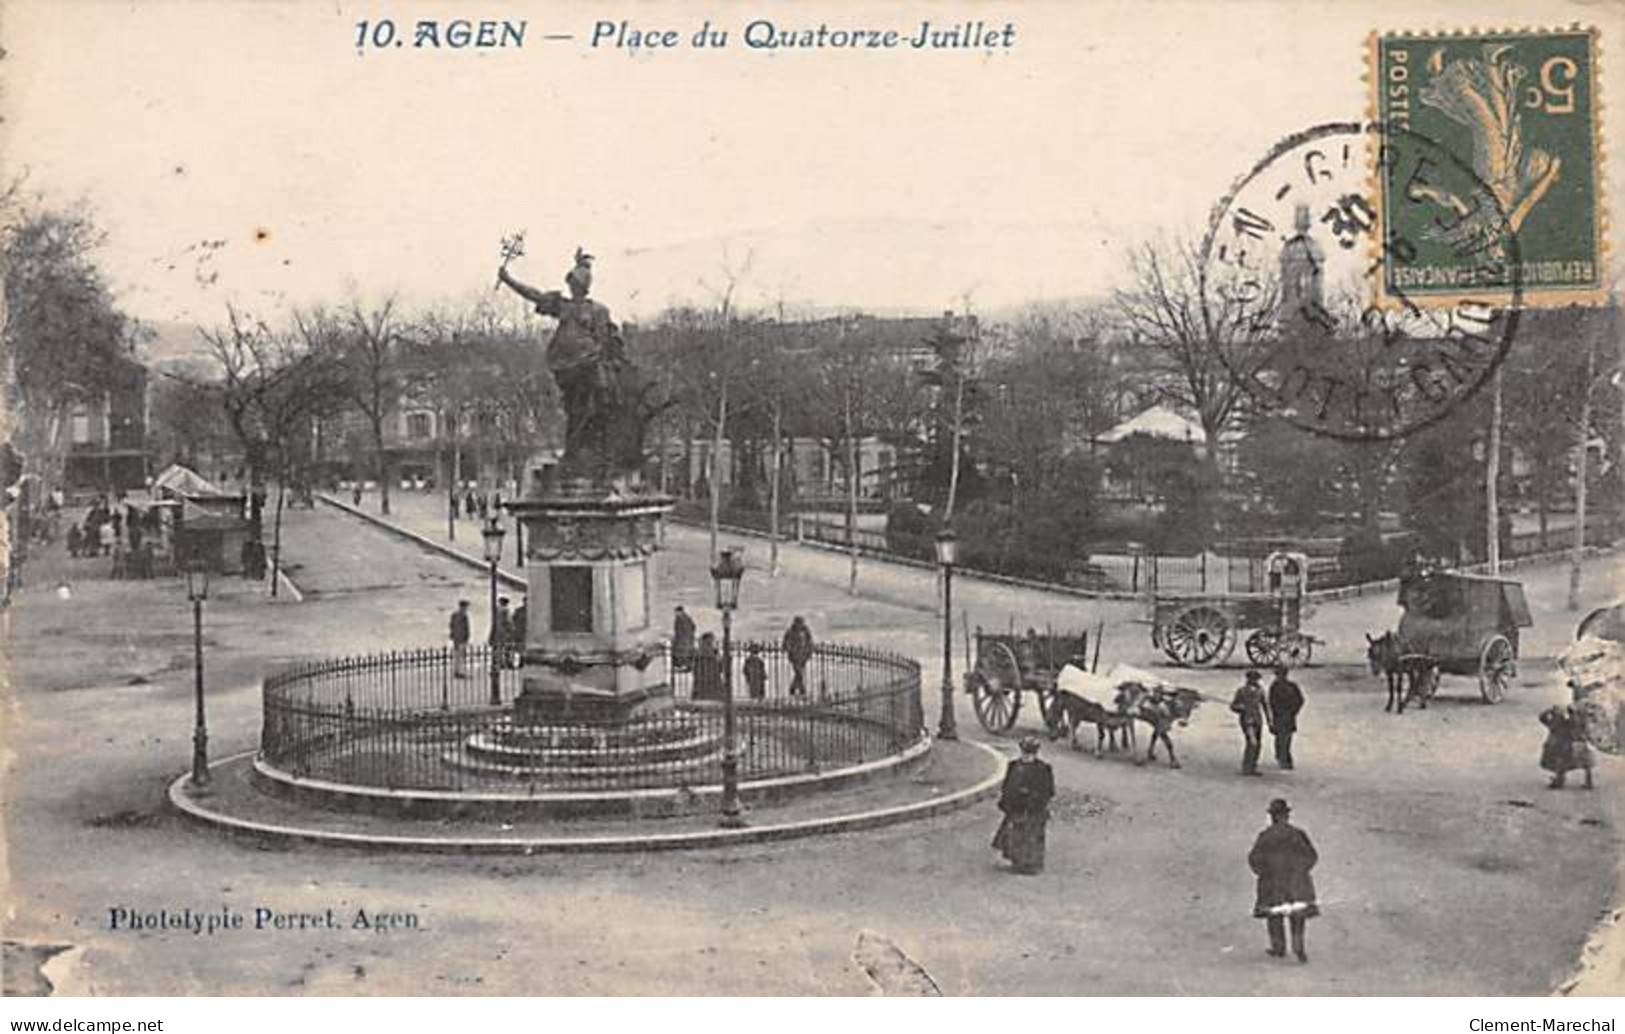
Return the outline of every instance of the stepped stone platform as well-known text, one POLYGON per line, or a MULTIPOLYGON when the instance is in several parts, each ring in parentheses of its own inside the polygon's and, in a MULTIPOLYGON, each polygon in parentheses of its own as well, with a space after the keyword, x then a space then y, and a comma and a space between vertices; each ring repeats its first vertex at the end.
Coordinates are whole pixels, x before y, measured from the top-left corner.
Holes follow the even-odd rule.
POLYGON ((714 796, 705 810, 652 821, 645 813, 606 818, 602 811, 568 820, 530 810, 513 814, 471 813, 460 817, 442 812, 427 818, 308 807, 308 803, 261 789, 251 753, 220 761, 211 766, 213 781, 207 791, 199 793, 184 774, 169 786, 170 803, 191 819, 211 827, 259 841, 312 843, 355 848, 422 852, 514 854, 647 851, 727 846, 871 829, 936 816, 978 804, 997 794, 1008 752, 970 741, 931 743, 912 766, 879 768, 870 778, 813 794, 761 795, 748 808, 746 829, 718 829, 714 796))
POLYGON ((467 771, 513 778, 533 776, 549 780, 596 779, 631 776, 657 764, 667 777, 704 769, 720 758, 723 752, 721 733, 708 732, 700 722, 677 715, 659 724, 644 723, 624 727, 501 723, 488 731, 470 735, 460 749, 442 755, 447 764, 467 771))

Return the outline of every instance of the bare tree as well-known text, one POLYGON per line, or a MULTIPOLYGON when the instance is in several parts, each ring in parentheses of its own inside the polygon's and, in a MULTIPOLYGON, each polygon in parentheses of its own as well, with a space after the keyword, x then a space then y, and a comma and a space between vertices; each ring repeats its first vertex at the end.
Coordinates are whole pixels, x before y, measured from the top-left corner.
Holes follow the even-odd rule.
POLYGON ((380 513, 390 514, 390 477, 385 437, 386 420, 396 411, 401 400, 400 366, 397 358, 402 337, 393 296, 370 308, 353 299, 337 314, 320 309, 295 314, 296 327, 311 349, 330 357, 344 373, 342 390, 349 404, 363 416, 370 436, 376 473, 380 484, 380 513))
POLYGON ((271 594, 277 595, 280 578, 280 536, 288 482, 309 458, 309 434, 313 418, 334 413, 346 395, 345 371, 330 356, 309 347, 301 335, 276 333, 265 323, 227 303, 227 320, 222 326, 198 328, 222 374, 216 386, 229 425, 245 451, 252 486, 261 486, 268 474, 278 483, 271 552, 271 594))
POLYGON ((1223 274, 1206 268, 1199 247, 1184 240, 1145 242, 1128 257, 1134 286, 1114 292, 1114 306, 1124 329, 1138 345, 1154 350, 1163 395, 1195 415, 1207 439, 1206 461, 1217 470, 1217 445, 1244 403, 1245 392, 1225 362, 1225 356, 1245 355, 1250 345, 1272 334, 1276 278, 1264 272, 1245 278, 1245 291, 1223 274))

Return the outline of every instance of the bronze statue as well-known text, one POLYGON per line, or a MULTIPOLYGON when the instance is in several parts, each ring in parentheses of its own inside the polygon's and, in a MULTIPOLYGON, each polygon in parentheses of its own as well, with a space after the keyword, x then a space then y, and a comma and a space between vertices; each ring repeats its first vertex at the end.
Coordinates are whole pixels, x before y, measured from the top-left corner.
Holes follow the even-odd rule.
POLYGON ((632 473, 642 465, 644 428, 653 411, 646 402, 650 389, 626 353, 625 345, 607 307, 589 298, 593 256, 577 248, 572 269, 564 276, 569 293, 537 290, 507 273, 507 261, 523 251, 506 241, 497 280, 534 305, 536 312, 559 320, 546 350, 546 358, 559 390, 566 418, 564 466, 569 475, 607 481, 632 473))

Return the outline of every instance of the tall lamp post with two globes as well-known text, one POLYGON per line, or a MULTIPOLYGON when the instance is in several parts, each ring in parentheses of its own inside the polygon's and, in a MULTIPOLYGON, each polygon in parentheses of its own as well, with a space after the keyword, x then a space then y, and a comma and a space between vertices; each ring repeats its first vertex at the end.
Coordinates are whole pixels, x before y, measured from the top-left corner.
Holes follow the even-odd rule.
POLYGON ((507 639, 510 629, 495 627, 500 617, 497 606, 498 582, 498 565, 501 558, 505 530, 494 512, 488 518, 481 530, 484 556, 489 566, 490 598, 490 620, 493 625, 488 659, 489 681, 489 703, 493 706, 501 706, 500 673, 507 660, 507 639))
POLYGON ((739 548, 722 549, 710 572, 715 585, 717 606, 722 615, 723 629, 722 673, 724 716, 724 751, 722 763, 723 790, 720 825, 725 828, 743 828, 746 824, 741 812, 738 784, 738 758, 735 705, 733 692, 731 643, 732 615, 738 604, 741 583, 745 568, 739 548))
POLYGON ((941 688, 941 707, 937 737, 941 740, 958 740, 954 701, 954 690, 952 668, 952 573, 957 560, 957 539, 953 530, 946 526, 938 534, 936 540, 936 556, 943 573, 944 624, 943 629, 943 672, 941 688))

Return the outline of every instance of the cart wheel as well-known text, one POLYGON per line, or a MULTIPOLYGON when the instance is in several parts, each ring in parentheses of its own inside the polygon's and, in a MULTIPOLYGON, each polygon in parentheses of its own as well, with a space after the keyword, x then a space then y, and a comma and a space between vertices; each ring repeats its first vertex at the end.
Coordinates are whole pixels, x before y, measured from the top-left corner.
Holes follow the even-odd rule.
POLYGON ((1009 730, 1015 723, 1021 704, 1020 669, 1011 650, 1003 643, 985 644, 977 659, 976 668, 972 675, 971 684, 973 708, 984 728, 991 732, 1000 733, 1009 730))
POLYGON ((1219 610, 1210 606, 1196 606, 1178 614, 1163 634, 1165 652, 1175 662, 1182 665, 1203 666, 1213 664, 1223 659, 1225 642, 1228 637, 1233 650, 1235 633, 1228 618, 1219 610))
POLYGON ((1271 667, 1276 664, 1280 655, 1280 642, 1274 633, 1261 629, 1252 633, 1245 642, 1245 650, 1249 660, 1257 668, 1271 667))
POLYGON ((1312 655, 1312 640, 1305 636, 1294 633, 1284 638, 1280 645, 1280 663, 1284 663, 1290 668, 1303 667, 1309 665, 1312 655))
POLYGON ((1481 652, 1479 671, 1479 678, 1481 694, 1485 702, 1493 704, 1503 701, 1508 686, 1517 673, 1515 655, 1512 645, 1505 636, 1496 635, 1486 642, 1481 652))

